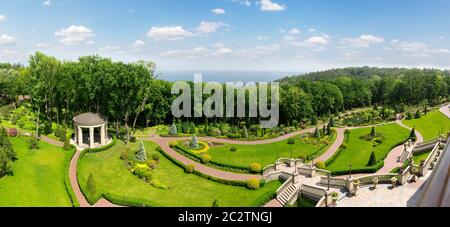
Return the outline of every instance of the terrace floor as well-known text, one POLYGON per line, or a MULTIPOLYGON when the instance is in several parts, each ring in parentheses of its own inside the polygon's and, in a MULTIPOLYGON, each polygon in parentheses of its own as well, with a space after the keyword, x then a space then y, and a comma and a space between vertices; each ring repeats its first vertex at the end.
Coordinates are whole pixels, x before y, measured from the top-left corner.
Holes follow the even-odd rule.
POLYGON ((431 171, 424 177, 419 178, 416 182, 412 183, 406 183, 406 185, 402 186, 392 189, 390 185, 384 184, 378 185, 377 189, 373 190, 372 186, 365 186, 360 188, 358 196, 345 196, 339 200, 337 207, 415 207, 418 199, 421 193, 423 186, 431 171))

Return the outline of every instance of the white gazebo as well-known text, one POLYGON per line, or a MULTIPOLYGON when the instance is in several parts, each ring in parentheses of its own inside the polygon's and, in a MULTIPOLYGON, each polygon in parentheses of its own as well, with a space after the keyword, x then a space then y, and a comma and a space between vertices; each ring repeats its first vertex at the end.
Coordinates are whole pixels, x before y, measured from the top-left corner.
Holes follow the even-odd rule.
POLYGON ((107 122, 106 118, 102 115, 97 113, 83 113, 73 118, 74 123, 75 139, 74 137, 75 144, 79 147, 87 147, 91 148, 100 147, 106 145, 110 142, 107 131, 107 122), (88 131, 88 134, 82 131, 88 131))

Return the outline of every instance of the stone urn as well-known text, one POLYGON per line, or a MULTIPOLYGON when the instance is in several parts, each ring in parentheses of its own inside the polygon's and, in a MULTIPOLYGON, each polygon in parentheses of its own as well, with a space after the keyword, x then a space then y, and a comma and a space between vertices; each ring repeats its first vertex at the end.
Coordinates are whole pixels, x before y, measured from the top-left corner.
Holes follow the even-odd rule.
POLYGON ((411 173, 412 175, 411 182, 416 182, 417 180, 417 176, 418 172, 419 172, 417 168, 412 168, 411 173))
POLYGON ((379 184, 379 178, 378 177, 374 177, 372 180, 373 185, 373 189, 376 189, 378 184, 379 184))
POLYGON ((431 162, 430 165, 430 169, 433 170, 435 166, 435 162, 431 162))
POLYGON ((339 195, 337 192, 333 192, 331 193, 332 205, 335 206, 336 206, 338 201, 339 195))
POLYGON ((391 180, 392 188, 396 188, 398 180, 397 177, 395 177, 391 178, 391 180))
POLYGON ((354 182, 353 180, 353 195, 357 196, 358 194, 360 183, 360 181, 359 180, 355 180, 354 182))

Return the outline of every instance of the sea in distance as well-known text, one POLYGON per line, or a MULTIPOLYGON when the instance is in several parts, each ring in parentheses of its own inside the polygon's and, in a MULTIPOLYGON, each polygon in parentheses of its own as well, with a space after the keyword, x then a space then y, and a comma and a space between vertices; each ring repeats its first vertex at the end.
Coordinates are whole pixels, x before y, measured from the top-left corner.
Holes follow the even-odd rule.
POLYGON ((244 72, 236 71, 162 71, 157 73, 157 78, 160 79, 173 82, 180 81, 194 81, 194 74, 202 74, 203 78, 203 82, 216 82, 220 83, 233 82, 242 82, 246 83, 251 82, 271 82, 288 76, 301 75, 304 73, 298 72, 262 72, 248 71, 244 72))

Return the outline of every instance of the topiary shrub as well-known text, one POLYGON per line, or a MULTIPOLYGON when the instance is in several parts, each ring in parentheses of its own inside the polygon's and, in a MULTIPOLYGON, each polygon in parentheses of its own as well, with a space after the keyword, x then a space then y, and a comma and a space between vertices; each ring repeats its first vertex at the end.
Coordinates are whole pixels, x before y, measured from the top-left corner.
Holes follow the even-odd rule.
POLYGON ((122 151, 120 158, 120 159, 125 161, 129 159, 129 154, 128 150, 123 150, 125 151, 122 151))
POLYGON ((96 194, 97 192, 97 188, 95 179, 93 174, 91 173, 88 178, 86 186, 87 192, 92 196, 96 194))
POLYGON ((325 163, 322 161, 320 160, 316 162, 315 165, 318 169, 325 169, 326 167, 325 163))
POLYGON ((253 178, 249 179, 247 181, 247 188, 251 189, 252 190, 258 190, 260 187, 260 183, 259 179, 253 178))
POLYGON ((373 151, 371 154, 369 161, 367 165, 368 166, 373 166, 377 164, 378 163, 375 152, 373 151))
POLYGON ((206 154, 202 156, 202 163, 207 164, 212 160, 212 157, 210 155, 206 154))
POLYGON ((65 141, 64 142, 63 149, 66 150, 70 150, 72 149, 72 145, 70 143, 70 137, 66 137, 65 141))
POLYGON ((134 143, 136 143, 137 142, 137 138, 134 136, 130 137, 130 138, 129 142, 134 143))
POLYGON ((237 147, 232 147, 231 146, 230 151, 235 152, 237 151, 237 147))
POLYGON ((218 199, 217 198, 213 201, 212 206, 213 207, 220 207, 220 204, 218 199))
POLYGON ((190 174, 194 172, 195 170, 195 165, 191 164, 187 165, 185 168, 185 172, 190 174))
POLYGON ((147 156, 143 142, 141 140, 141 142, 138 147, 136 154, 137 161, 138 160, 142 162, 146 161, 147 160, 147 156))
POLYGON ((314 133, 314 137, 316 138, 320 138, 321 136, 320 131, 318 127, 317 126, 314 133))
POLYGON ((409 139, 410 139, 414 142, 418 141, 417 140, 417 136, 415 132, 415 128, 413 128, 410 133, 409 139))
POLYGON ((262 169, 261 164, 257 163, 254 163, 250 164, 250 169, 251 173, 260 173, 262 169))
POLYGON ((173 123, 170 128, 169 131, 169 135, 177 135, 178 134, 177 127, 175 123, 173 123))
POLYGON ((291 145, 295 144, 295 139, 292 138, 288 139, 288 140, 287 144, 291 145))

